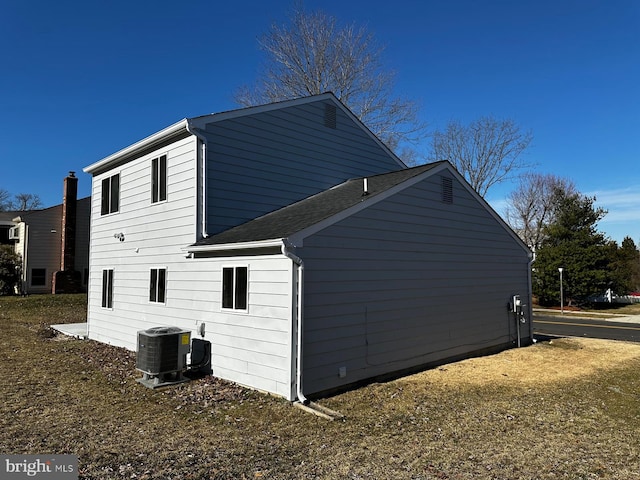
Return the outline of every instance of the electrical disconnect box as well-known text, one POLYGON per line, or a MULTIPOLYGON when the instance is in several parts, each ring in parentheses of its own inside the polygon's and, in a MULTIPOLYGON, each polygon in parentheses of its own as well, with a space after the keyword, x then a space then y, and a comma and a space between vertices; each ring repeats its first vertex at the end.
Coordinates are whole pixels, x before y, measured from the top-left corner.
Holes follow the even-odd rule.
POLYGON ((512 311, 515 315, 517 320, 521 323, 525 323, 526 321, 524 311, 525 304, 524 306, 522 303, 519 295, 513 295, 512 300, 511 307, 512 305, 512 311))

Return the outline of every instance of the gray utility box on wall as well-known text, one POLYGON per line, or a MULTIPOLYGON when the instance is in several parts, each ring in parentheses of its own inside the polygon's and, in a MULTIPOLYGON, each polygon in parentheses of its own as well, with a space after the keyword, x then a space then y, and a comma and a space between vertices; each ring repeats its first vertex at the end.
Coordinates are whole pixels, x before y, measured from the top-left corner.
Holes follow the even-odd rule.
POLYGON ((181 374, 186 366, 186 355, 190 352, 191 338, 191 332, 177 327, 155 327, 137 332, 137 342, 136 369, 142 372, 145 376, 137 381, 150 388, 155 388, 182 382, 189 381, 181 374))

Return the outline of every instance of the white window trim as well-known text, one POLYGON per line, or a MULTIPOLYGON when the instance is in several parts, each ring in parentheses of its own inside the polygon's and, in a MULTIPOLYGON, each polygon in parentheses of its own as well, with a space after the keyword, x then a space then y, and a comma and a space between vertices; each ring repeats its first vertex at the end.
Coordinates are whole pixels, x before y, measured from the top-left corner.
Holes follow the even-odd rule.
POLYGON ((115 278, 116 277, 115 272, 116 269, 113 267, 101 267, 100 270, 100 309, 105 310, 113 311, 114 307, 115 292, 114 288, 115 278), (104 271, 109 271, 110 269, 113 273, 111 281, 111 306, 109 307, 102 305, 102 301, 104 285, 104 271))
POLYGON ((220 301, 220 311, 223 312, 228 313, 245 314, 249 313, 249 298, 250 290, 249 292, 250 276, 250 268, 248 264, 223 264, 220 270, 221 278, 220 301), (245 309, 223 307, 224 293, 224 270, 228 268, 234 269, 234 283, 233 287, 234 289, 233 293, 234 305, 235 303, 235 269, 240 268, 246 268, 247 270, 246 298, 247 306, 245 309))
MULTIPOLYGON (((150 291, 151 275, 152 270, 165 270, 164 293, 164 301, 152 301, 147 294, 147 300, 150 305, 166 305, 167 301, 167 297, 168 289, 167 287, 168 283, 168 270, 167 266, 153 266, 149 268, 149 275, 148 280, 149 282, 148 287, 148 291, 150 291)), ((157 287, 156 289, 156 299, 157 297, 157 287)))
POLYGON ((105 217, 118 214, 122 211, 122 178, 123 178, 121 170, 110 170, 109 172, 99 178, 99 194, 98 196, 100 204, 99 202, 100 217, 105 217), (102 214, 102 189, 103 181, 108 178, 111 178, 117 175, 119 176, 118 205, 118 210, 111 212, 106 213, 102 214))
MULTIPOLYGON (((155 205, 164 203, 168 202, 169 194, 168 190, 169 184, 168 180, 169 178, 168 172, 169 172, 169 152, 158 153, 156 152, 150 157, 149 161, 150 175, 149 175, 151 180, 150 185, 150 194, 151 205, 155 205), (153 163, 154 160, 159 160, 162 156, 166 156, 166 186, 165 184, 166 192, 165 191, 166 198, 163 200, 153 201, 153 163)), ((158 196, 159 198, 159 191, 158 196)))

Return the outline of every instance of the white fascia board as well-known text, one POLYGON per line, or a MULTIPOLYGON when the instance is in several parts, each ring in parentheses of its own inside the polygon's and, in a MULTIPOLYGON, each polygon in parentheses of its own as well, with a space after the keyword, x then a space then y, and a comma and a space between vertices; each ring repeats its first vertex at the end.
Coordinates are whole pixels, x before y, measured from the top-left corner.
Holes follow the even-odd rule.
POLYGON ((283 245, 283 241, 282 237, 277 239, 273 239, 248 242, 229 243, 219 244, 194 246, 183 247, 183 250, 188 253, 209 252, 233 250, 246 249, 266 248, 271 247, 280 247, 283 245))
POLYGON ((142 150, 162 141, 166 138, 170 137, 183 130, 187 131, 188 119, 184 119, 133 144, 84 168, 83 172, 91 174, 97 170, 101 170, 108 166, 109 164, 122 158, 133 154, 138 151, 142 150))
POLYGON ((370 197, 363 197, 361 202, 298 232, 290 236, 287 240, 295 247, 302 247, 305 238, 314 234, 361 211, 382 201, 424 180, 429 177, 438 173, 444 170, 449 170, 449 163, 442 163, 442 164, 415 176, 377 195, 370 197))

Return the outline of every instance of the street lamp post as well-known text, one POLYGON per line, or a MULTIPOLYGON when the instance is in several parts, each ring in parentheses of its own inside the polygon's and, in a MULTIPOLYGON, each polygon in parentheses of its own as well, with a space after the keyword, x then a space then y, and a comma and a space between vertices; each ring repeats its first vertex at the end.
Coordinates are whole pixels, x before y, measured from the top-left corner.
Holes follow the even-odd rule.
POLYGON ((564 314, 564 310, 563 305, 564 305, 563 296, 563 269, 562 267, 558 268, 558 269, 560 276, 560 294, 561 308, 561 312, 562 316, 564 314))

